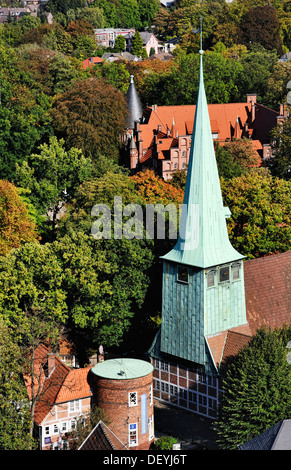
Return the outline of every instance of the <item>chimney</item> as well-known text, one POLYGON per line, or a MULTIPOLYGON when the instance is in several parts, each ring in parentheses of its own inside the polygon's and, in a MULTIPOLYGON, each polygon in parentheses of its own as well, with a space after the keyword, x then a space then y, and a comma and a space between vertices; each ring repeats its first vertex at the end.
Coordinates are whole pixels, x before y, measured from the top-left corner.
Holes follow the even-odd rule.
POLYGON ((283 102, 281 105, 280 103, 280 108, 279 112, 280 116, 282 116, 284 118, 288 117, 287 116, 287 108, 285 104, 284 106, 283 102))
POLYGON ((257 101, 257 95, 255 94, 247 94, 247 103, 250 103, 251 105, 251 121, 253 122, 255 119, 255 105, 257 101))

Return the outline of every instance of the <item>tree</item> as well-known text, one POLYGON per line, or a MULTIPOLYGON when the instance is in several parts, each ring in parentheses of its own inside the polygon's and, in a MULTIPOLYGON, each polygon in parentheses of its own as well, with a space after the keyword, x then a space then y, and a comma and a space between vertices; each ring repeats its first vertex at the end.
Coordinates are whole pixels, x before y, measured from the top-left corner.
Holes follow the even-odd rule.
POLYGON ((166 182, 157 176, 155 174, 152 170, 147 170, 138 173, 130 178, 134 181, 137 194, 141 197, 145 204, 158 204, 158 203, 166 205, 169 203, 173 203, 177 205, 182 204, 183 202, 184 193, 182 189, 172 186, 170 182, 166 182))
POLYGON ((221 412, 215 427, 218 437, 217 441, 222 449, 235 450, 237 446, 244 443, 263 432, 282 420, 289 419, 291 411, 291 367, 287 360, 287 351, 286 347, 291 338, 291 331, 290 326, 285 326, 280 329, 270 330, 260 330, 251 340, 248 345, 239 352, 231 364, 227 366, 222 385, 224 391, 221 412))
POLYGON ((291 177, 291 116, 289 118, 280 123, 277 127, 272 130, 271 135, 272 145, 275 156, 272 158, 266 161, 266 165, 270 170, 273 175, 290 181, 291 177))
POLYGON ((38 154, 32 154, 21 166, 17 166, 17 177, 19 185, 30 190, 31 198, 40 215, 46 215, 46 221, 43 227, 46 232, 47 228, 52 232, 45 235, 54 238, 56 229, 57 219, 61 216, 65 203, 72 198, 77 187, 91 174, 92 166, 91 160, 83 156, 81 150, 73 148, 66 151, 64 147, 64 139, 59 140, 55 137, 51 137, 49 144, 44 144, 40 145, 38 154))
POLYGON ((258 101, 267 104, 267 98, 268 82, 272 74, 274 67, 278 60, 275 50, 269 51, 258 45, 254 45, 248 54, 244 54, 240 62, 243 69, 239 79, 240 90, 243 97, 252 90, 252 93, 256 93, 258 101))
POLYGON ((0 182, 0 256, 5 255, 10 252, 13 248, 18 248, 24 243, 39 239, 35 222, 31 219, 26 203, 22 200, 20 191, 11 183, 2 179, 0 182))
POLYGON ((143 51, 143 42, 140 34, 139 31, 136 31, 132 40, 131 53, 136 56, 139 57, 142 55, 143 51))
POLYGON ((126 42, 124 36, 120 35, 119 34, 116 38, 114 48, 114 52, 118 52, 116 53, 123 52, 125 50, 126 42))
POLYGON ((268 50, 276 49, 279 55, 282 51, 282 42, 279 33, 280 25, 276 10, 272 5, 265 5, 263 6, 255 6, 249 9, 245 15, 241 19, 239 26, 239 42, 248 46, 251 43, 258 43, 268 50))
POLYGON ((8 328, 0 316, 0 413, 0 450, 29 450, 35 447, 35 443, 30 434, 30 425, 31 421, 30 410, 30 404, 28 400, 27 393, 23 380, 24 362, 24 357, 21 349, 15 341, 11 332, 11 328, 8 328))
POLYGON ((50 114, 56 135, 60 138, 64 138, 69 146, 81 149, 86 157, 90 157, 95 162, 101 154, 113 159, 117 158, 119 149, 121 145, 120 136, 124 129, 124 122, 127 111, 126 101, 124 95, 104 80, 94 78, 87 80, 80 80, 75 82, 73 86, 55 100, 50 114))
POLYGON ((233 178, 227 181, 221 178, 221 186, 223 198, 225 206, 229 207, 232 215, 228 220, 228 231, 231 242, 238 251, 249 258, 253 258, 267 254, 283 252, 290 249, 291 227, 290 223, 291 205, 291 190, 290 182, 277 178, 272 178, 268 172, 263 169, 255 169, 242 176, 233 178))

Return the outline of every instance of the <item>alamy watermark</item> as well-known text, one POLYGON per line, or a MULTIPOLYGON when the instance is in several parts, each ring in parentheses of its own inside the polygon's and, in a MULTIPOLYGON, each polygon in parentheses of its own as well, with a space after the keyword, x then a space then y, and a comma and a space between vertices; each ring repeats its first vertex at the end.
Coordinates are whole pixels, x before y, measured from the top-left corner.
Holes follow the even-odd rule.
POLYGON ((193 249, 193 240, 198 246, 199 232, 199 206, 193 203, 190 207, 186 204, 180 204, 177 206, 172 203, 166 205, 160 204, 147 204, 143 207, 134 203, 123 205, 122 196, 114 196, 113 210, 106 204, 98 204, 94 205, 91 211, 91 216, 96 217, 91 227, 91 234, 94 239, 120 239, 124 238, 129 239, 166 239, 164 238, 175 239, 179 238, 186 243, 191 239, 193 249))

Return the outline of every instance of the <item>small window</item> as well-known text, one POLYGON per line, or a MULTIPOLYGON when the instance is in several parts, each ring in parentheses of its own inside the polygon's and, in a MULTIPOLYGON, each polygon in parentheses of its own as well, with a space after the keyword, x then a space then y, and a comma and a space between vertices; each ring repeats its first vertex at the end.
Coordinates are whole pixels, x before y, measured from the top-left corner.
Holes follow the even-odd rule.
POLYGON ((219 278, 220 282, 228 281, 229 279, 229 266, 225 266, 227 267, 220 268, 219 278))
POLYGON ((137 406, 137 392, 130 392, 129 395, 129 406, 137 406))
POLYGON ((240 265, 238 264, 232 266, 232 280, 236 280, 240 279, 240 265))
POLYGON ((137 424, 135 423, 131 423, 133 424, 129 424, 129 446, 136 446, 137 444, 137 424))
POLYGON ((188 283, 188 268, 180 266, 178 266, 177 277, 177 279, 179 282, 188 283))
POLYGON ((212 270, 207 273, 207 288, 212 287, 215 285, 215 273, 216 275, 215 271, 212 270))

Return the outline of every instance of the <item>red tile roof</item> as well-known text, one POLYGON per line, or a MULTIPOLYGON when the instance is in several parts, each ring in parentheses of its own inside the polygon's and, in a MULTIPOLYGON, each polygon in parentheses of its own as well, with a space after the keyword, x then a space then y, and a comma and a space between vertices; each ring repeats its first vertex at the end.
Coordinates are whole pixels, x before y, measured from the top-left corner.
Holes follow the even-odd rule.
POLYGON ((252 336, 256 334, 256 331, 262 327, 270 328, 281 327, 285 324, 291 324, 291 251, 283 253, 271 255, 261 258, 244 261, 244 269, 245 289, 247 324, 217 334, 206 338, 214 363, 218 367, 227 360, 236 355, 250 340, 252 336))
POLYGON ((245 283, 245 289, 247 318, 252 334, 255 334, 257 328, 264 326, 268 328, 280 327, 291 322, 291 251, 273 255, 251 260, 244 261, 245 283))
MULTIPOLYGON (((214 133, 219 133, 218 138, 218 142, 224 142, 231 139, 234 135, 241 138, 244 124, 249 123, 249 131, 255 144, 256 149, 262 150, 262 144, 269 142, 269 130, 276 126, 279 113, 263 106, 256 104, 256 111, 255 120, 251 123, 251 103, 230 103, 226 104, 209 104, 208 108, 212 131, 214 133), (236 123, 239 118, 239 124, 236 123)), ((192 134, 196 105, 167 106, 156 106, 145 108, 140 126, 141 134, 140 138, 143 142, 143 149, 147 149, 151 146, 155 130, 160 126, 161 131, 166 135, 168 129, 172 129, 173 123, 173 119, 175 124, 173 137, 192 134)), ((148 159, 151 154, 147 153, 148 159)), ((145 155, 142 160, 145 161, 145 155)))
MULTIPOLYGON (((41 386, 42 391, 40 398, 36 403, 35 412, 35 419, 36 424, 40 425, 50 411, 54 404, 87 397, 92 395, 88 381, 88 373, 90 368, 71 369, 64 364, 56 355, 51 355, 54 362, 51 374, 45 373, 49 351, 46 346, 40 345, 35 352, 35 357, 34 366, 35 374, 34 387, 35 385, 34 396, 39 390, 41 386)), ((31 377, 25 376, 24 378, 29 398, 31 399, 33 391, 31 377)))
POLYGON ((103 62, 103 59, 99 57, 90 57, 92 58, 88 58, 83 61, 82 62, 81 64, 82 68, 87 69, 88 67, 92 67, 93 65, 98 64, 103 62))

